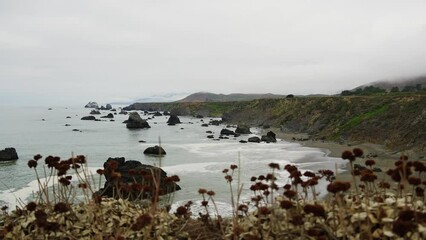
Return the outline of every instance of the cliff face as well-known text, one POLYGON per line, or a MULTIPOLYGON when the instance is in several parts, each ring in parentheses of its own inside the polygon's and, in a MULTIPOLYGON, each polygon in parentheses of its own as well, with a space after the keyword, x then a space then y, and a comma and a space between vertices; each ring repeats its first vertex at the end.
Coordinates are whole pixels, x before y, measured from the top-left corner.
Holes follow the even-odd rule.
POLYGON ((199 113, 205 116, 223 116, 223 120, 230 123, 258 126, 266 125, 279 127, 286 132, 305 132, 311 134, 313 138, 320 138, 330 140, 358 141, 382 144, 397 151, 409 149, 421 151, 426 151, 426 94, 408 94, 406 95, 385 95, 354 97, 305 97, 274 99, 265 99, 242 102, 204 103, 164 103, 155 105, 139 104, 133 104, 127 109, 147 110, 147 106, 154 110, 175 110, 180 115, 195 115, 199 113))

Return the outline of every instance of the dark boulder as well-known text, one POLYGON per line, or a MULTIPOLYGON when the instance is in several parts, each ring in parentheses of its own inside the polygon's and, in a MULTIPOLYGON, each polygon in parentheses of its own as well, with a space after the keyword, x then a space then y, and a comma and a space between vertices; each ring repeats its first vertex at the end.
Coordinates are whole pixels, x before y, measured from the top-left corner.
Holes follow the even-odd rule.
POLYGON ((181 122, 177 115, 172 115, 174 114, 170 115, 169 119, 168 119, 167 123, 170 125, 180 124, 181 122))
POLYGON ((143 164, 139 161, 131 160, 125 161, 125 158, 109 158, 104 164, 104 174, 106 181, 103 188, 102 188, 96 193, 106 197, 111 197, 118 198, 120 197, 131 200, 149 199, 156 195, 156 191, 155 187, 157 184, 151 179, 159 179, 160 182, 158 192, 160 196, 163 195, 168 194, 181 189, 181 187, 175 183, 180 179, 176 176, 168 177, 166 172, 160 168, 154 166, 143 164), (120 178, 117 178, 117 173, 119 173, 120 178), (118 186, 130 186, 128 187, 117 187, 118 186))
POLYGON ((148 147, 148 148, 144 150, 144 154, 155 155, 166 155, 166 153, 164 149, 162 147, 158 146, 153 146, 155 147, 148 147))
POLYGON ((220 135, 225 135, 229 136, 230 135, 234 136, 235 134, 235 132, 228 129, 222 129, 220 133, 220 135))
POLYGON ((223 123, 222 122, 221 120, 210 120, 209 124, 212 125, 218 126, 223 123))
POLYGON ((129 117, 126 124, 126 127, 130 129, 151 128, 150 127, 147 121, 142 119, 138 113, 137 112, 133 112, 129 114, 129 117))
POLYGON ((236 128, 235 133, 242 134, 251 134, 250 127, 244 125, 240 125, 236 128))
POLYGON ((111 113, 108 114, 108 115, 100 117, 103 118, 114 118, 114 115, 111 113))
POLYGON ((163 116, 163 114, 161 114, 161 113, 157 111, 158 112, 153 113, 153 116, 163 116))
POLYGON ((82 117, 81 120, 91 120, 96 121, 97 120, 96 117, 92 116, 84 116, 86 117, 82 117))
POLYGON ((247 143, 247 141, 243 140, 238 141, 241 143, 247 143))
POLYGON ((207 138, 213 139, 214 137, 214 135, 208 135, 207 138))
POLYGON ((261 138, 261 142, 262 141, 269 143, 273 142, 277 142, 276 138, 276 134, 271 131, 269 131, 265 136, 264 134, 261 138))
POLYGON ((256 136, 248 138, 248 142, 252 142, 259 143, 261 142, 261 139, 259 137, 256 136))
POLYGON ((214 133, 213 132, 209 130, 207 131, 205 132, 209 134, 210 134, 214 133))
POLYGON ((123 109, 118 113, 121 114, 126 115, 129 113, 125 110, 123 109))
POLYGON ((101 114, 100 111, 96 110, 93 110, 89 113, 91 114, 95 114, 93 115, 97 114, 101 114))
POLYGON ((90 102, 84 106, 86 107, 84 108, 99 108, 98 103, 94 102, 90 102))
POLYGON ((210 126, 206 123, 204 123, 200 126, 203 127, 207 127, 210 126))
POLYGON ((197 113, 196 118, 204 118, 204 116, 200 114, 198 114, 197 113))
POLYGON ((0 161, 2 161, 15 160, 19 158, 18 156, 15 148, 5 148, 4 150, 0 150, 0 161))
POLYGON ((163 114, 165 116, 169 116, 170 114, 170 112, 166 111, 164 111, 163 114))
POLYGON ((107 110, 111 110, 112 108, 111 104, 106 104, 105 110, 106 109, 107 110))

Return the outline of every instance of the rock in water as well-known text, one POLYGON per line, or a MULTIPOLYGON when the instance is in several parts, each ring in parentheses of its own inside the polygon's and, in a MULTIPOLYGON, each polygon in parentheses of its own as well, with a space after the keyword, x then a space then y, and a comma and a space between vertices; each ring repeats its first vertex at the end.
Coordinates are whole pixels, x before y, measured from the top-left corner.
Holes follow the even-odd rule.
POLYGON ((179 181, 177 176, 168 177, 166 172, 159 168, 154 166, 142 164, 141 162, 133 160, 124 161, 126 159, 122 157, 120 158, 109 158, 104 164, 104 173, 106 181, 103 188, 96 193, 106 197, 116 197, 114 198, 122 197, 130 200, 147 199, 155 195, 155 184, 152 179, 158 178, 160 181, 159 195, 163 195, 182 189, 175 182, 179 181), (129 186, 127 187, 120 187, 117 190, 117 186, 129 186))
POLYGON ((148 128, 150 128, 150 126, 146 120, 143 120, 137 112, 131 112, 129 115, 129 117, 126 124, 126 127, 130 129, 148 128))
POLYGON ((81 120, 92 120, 96 121, 96 117, 92 116, 84 116, 86 117, 82 117, 81 120))
POLYGON ((261 139, 259 137, 256 136, 248 138, 248 142, 252 142, 259 143, 261 142, 261 139))
POLYGON ((5 148, 4 150, 0 150, 0 161, 2 161, 15 160, 19 158, 18 156, 15 148, 5 148))
POLYGON ((261 141, 263 141, 268 143, 273 142, 277 142, 276 138, 276 134, 274 132, 270 131, 266 134, 268 135, 264 135, 261 137, 261 141))
POLYGON ((240 125, 236 128, 235 133, 242 134, 251 134, 250 127, 244 125, 240 125))
POLYGON ((112 108, 111 104, 106 104, 105 110, 106 109, 107 110, 111 110, 112 108))
POLYGON ((157 155, 166 155, 166 154, 165 150, 162 147, 156 146, 152 147, 148 147, 148 148, 144 150, 144 154, 157 155))
POLYGON ((177 115, 172 114, 172 116, 171 114, 167 122, 170 126, 171 125, 180 124, 181 122, 177 115))
POLYGON ((108 114, 108 115, 100 117, 103 118, 114 118, 114 115, 111 113, 108 114))
POLYGON ((84 108, 99 108, 98 103, 94 102, 90 102, 84 106, 86 107, 84 108))
POLYGON ((231 135, 235 135, 235 132, 232 131, 228 129, 222 129, 220 133, 220 135, 224 135, 228 136, 231 135))
POLYGON ((92 114, 101 114, 100 111, 96 110, 93 110, 89 113, 92 114))

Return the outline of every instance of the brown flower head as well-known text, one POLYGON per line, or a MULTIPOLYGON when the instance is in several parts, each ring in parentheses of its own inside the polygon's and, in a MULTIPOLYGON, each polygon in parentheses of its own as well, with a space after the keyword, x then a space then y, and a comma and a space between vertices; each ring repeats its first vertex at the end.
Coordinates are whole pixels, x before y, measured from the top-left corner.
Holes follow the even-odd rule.
POLYGON ((370 167, 376 164, 376 162, 374 161, 375 160, 369 159, 365 161, 365 165, 367 166, 371 166, 370 167))
POLYGON ((421 179, 417 177, 411 176, 408 178, 409 185, 410 184, 414 186, 417 186, 421 184, 421 179))
POLYGON ((29 160, 28 163, 28 167, 31 168, 36 168, 37 166, 37 161, 35 160, 29 160))
POLYGON ((279 164, 275 163, 270 163, 269 166, 270 168, 279 170, 280 169, 279 164))
POLYGON ((353 161, 355 160, 355 157, 351 151, 347 150, 345 151, 343 151, 341 157, 343 159, 353 161))
POLYGON ((37 205, 35 202, 30 202, 26 205, 26 209, 29 211, 34 211, 36 209, 37 205))
POLYGON ((284 200, 280 202, 280 207, 284 209, 289 209, 294 207, 293 203, 292 202, 287 200, 284 200))
POLYGON ((69 211, 69 207, 68 204, 67 204, 63 202, 58 202, 58 203, 54 205, 54 211, 56 212, 63 213, 69 211))
POLYGON ((200 188, 198 191, 199 194, 206 194, 207 192, 207 190, 203 188, 200 188))
POLYGON ((37 161, 43 157, 39 154, 38 154, 33 157, 35 161, 36 160, 37 161))
POLYGON ((354 156, 357 157, 362 157, 363 155, 364 154, 362 149, 358 148, 354 148, 353 151, 352 150, 354 156))
POLYGON ((311 213, 315 216, 317 217, 321 217, 325 218, 325 211, 324 207, 318 204, 306 204, 303 209, 304 209, 304 212, 308 214, 311 213))

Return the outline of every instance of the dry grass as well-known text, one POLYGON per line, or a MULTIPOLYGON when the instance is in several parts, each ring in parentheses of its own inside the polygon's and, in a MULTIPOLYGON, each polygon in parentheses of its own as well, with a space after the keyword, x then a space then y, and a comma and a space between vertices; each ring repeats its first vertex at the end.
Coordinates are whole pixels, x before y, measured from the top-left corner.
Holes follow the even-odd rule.
MULTIPOLYGON (((213 191, 200 188, 201 205, 207 208, 195 218, 191 212, 191 202, 177 208, 174 213, 169 213, 170 202, 161 202, 158 198, 158 189, 141 188, 154 193, 149 200, 125 200, 119 190, 115 198, 103 198, 95 193, 94 184, 85 170, 85 159, 81 156, 64 161, 56 159, 46 158, 47 177, 53 181, 53 188, 40 181, 39 194, 35 200, 9 213, 5 208, 0 221, 0 238, 5 239, 244 239, 248 240, 263 239, 426 239, 426 210, 424 192, 426 185, 425 176, 426 169, 423 162, 409 160, 404 156, 395 162, 395 167, 386 171, 385 177, 380 180, 374 171, 374 161, 359 162, 363 153, 360 148, 342 153, 342 158, 348 160, 352 170, 353 179, 349 182, 335 180, 334 171, 324 169, 318 172, 302 172, 294 165, 280 166, 274 163, 268 165, 265 174, 251 177, 252 184, 250 188, 252 194, 251 203, 242 203, 239 198, 242 187, 239 182, 239 170, 237 165, 231 165, 229 169, 223 170, 225 180, 230 189, 230 199, 233 209, 233 216, 222 219, 216 207, 213 191), (319 181, 328 181, 327 189, 329 193, 325 199, 318 199, 315 187, 319 181), (283 186, 277 186, 276 171, 287 171, 290 176, 290 183, 283 186), (73 196, 78 188, 86 195, 81 203, 74 203, 73 196), (68 172, 72 172, 77 178, 75 183, 70 181, 68 172), (363 170, 353 167, 355 163, 365 166, 363 170), (207 211, 208 205, 214 209, 214 213, 207 211)), ((29 167, 34 168, 38 179, 37 166, 42 156, 35 156, 34 160, 29 160, 29 167)), ((152 177, 153 182, 149 186, 158 186, 156 178, 152 177)), ((117 177, 117 187, 121 188, 117 177)))

